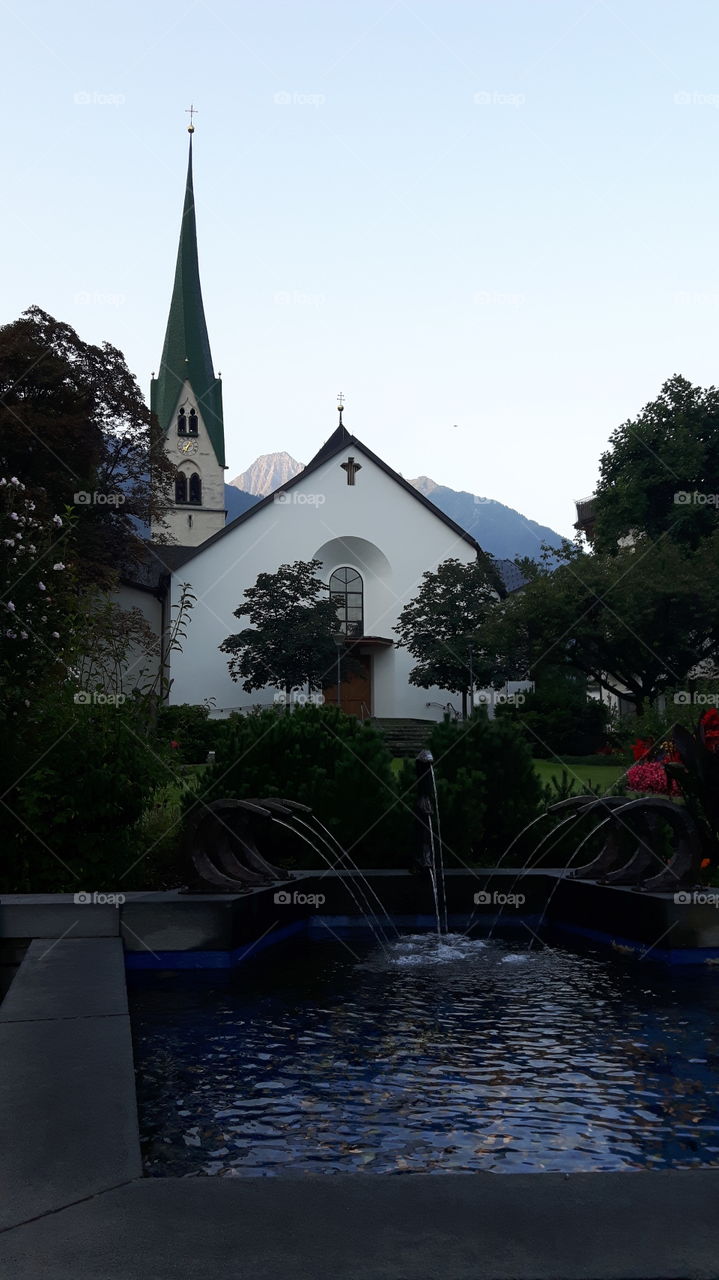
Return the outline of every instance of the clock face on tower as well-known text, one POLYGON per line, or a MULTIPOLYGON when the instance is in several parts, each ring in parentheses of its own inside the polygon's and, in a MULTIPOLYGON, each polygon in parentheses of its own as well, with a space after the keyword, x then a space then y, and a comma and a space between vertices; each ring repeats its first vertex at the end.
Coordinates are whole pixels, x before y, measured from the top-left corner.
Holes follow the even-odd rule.
POLYGON ((180 440, 177 441, 177 449, 179 453, 186 455, 198 452, 198 440, 180 440))

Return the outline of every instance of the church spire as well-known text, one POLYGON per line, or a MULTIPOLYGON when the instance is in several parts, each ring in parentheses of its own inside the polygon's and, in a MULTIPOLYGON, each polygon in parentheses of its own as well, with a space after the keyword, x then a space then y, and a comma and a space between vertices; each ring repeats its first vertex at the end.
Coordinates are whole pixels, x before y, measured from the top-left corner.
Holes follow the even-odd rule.
POLYGON ((193 184, 192 147, 194 128, 191 115, 188 165, 180 236, 172 296, 159 373, 151 385, 151 406, 157 417, 161 430, 167 434, 173 420, 184 386, 188 383, 209 436, 219 467, 225 467, 223 411, 221 383, 214 373, 200 283, 193 184))

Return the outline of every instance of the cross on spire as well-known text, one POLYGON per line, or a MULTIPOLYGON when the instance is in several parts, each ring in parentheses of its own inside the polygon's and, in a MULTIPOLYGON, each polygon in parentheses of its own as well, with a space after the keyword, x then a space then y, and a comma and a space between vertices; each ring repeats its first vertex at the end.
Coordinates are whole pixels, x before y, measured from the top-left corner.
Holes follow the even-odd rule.
POLYGON ((194 131, 194 127, 193 120, 194 114, 198 114, 198 110, 194 108, 192 103, 190 108, 186 110, 186 114, 190 114, 190 124, 188 127, 188 132, 193 133, 194 131))
POLYGON ((339 423, 341 427, 343 424, 343 420, 342 416, 343 412, 344 400, 345 398, 343 393, 339 393, 337 399, 337 403, 339 415, 339 423))

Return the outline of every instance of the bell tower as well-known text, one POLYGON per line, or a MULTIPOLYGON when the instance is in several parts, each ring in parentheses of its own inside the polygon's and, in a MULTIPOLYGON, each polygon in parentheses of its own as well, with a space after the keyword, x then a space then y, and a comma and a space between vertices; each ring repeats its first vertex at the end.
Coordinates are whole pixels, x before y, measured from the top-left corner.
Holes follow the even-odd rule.
POLYGON ((189 156, 181 227, 174 283, 159 373, 151 382, 151 406, 164 437, 166 452, 177 468, 173 505, 167 515, 170 533, 180 545, 197 546, 224 527, 226 516, 224 496, 225 449, 221 382, 214 373, 200 285, 192 169, 193 117, 195 109, 190 107, 189 156))

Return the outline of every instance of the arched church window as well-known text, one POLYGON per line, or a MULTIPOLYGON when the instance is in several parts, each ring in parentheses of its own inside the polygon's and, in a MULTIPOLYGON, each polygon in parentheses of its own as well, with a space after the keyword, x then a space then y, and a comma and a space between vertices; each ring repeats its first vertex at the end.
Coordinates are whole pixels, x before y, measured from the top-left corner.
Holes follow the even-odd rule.
POLYGON ((197 505, 200 505, 202 501, 201 480, 199 474, 194 473, 190 476, 189 485, 189 503, 197 505))
POLYGON ((355 569, 345 567, 334 570, 329 581, 330 596, 336 606, 340 632, 350 636, 361 636, 364 630, 363 609, 363 581, 361 576, 355 569))
POLYGON ((188 425, 189 434, 194 435, 198 435, 198 418, 195 409, 191 408, 189 416, 188 425))
POLYGON ((186 475, 182 473, 178 473, 175 482, 175 500, 176 504, 183 504, 187 503, 187 479, 186 475))
POLYGON ((177 425, 177 431, 178 435, 187 435, 187 421, 184 407, 181 407, 178 412, 177 425))

